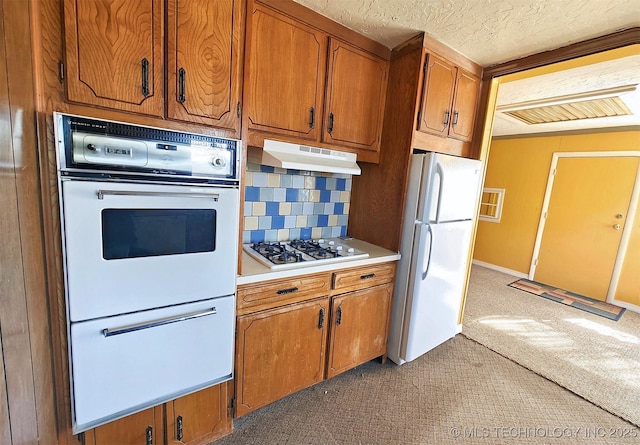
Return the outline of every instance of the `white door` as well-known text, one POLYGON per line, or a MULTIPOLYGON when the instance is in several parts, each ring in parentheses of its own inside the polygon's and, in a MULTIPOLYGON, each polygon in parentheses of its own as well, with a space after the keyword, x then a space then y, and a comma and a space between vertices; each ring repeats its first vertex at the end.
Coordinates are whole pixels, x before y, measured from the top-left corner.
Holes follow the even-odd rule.
POLYGON ((405 319, 406 321, 401 356, 405 361, 413 360, 455 335, 458 331, 458 321, 463 294, 472 229, 472 221, 461 221, 452 223, 434 224, 421 224, 414 251, 418 254, 411 260, 413 265, 405 319))
POLYGON ((171 185, 117 183, 68 180, 62 182, 67 289, 70 318, 72 322, 201 300, 235 293, 235 279, 237 263, 238 190, 230 188, 214 188, 171 185))

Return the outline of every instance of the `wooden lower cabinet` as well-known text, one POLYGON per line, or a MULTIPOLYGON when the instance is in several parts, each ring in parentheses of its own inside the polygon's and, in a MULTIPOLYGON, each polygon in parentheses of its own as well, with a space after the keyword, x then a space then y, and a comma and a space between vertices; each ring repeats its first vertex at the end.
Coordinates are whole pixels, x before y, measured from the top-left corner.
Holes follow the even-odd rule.
POLYGON ((82 445, 161 445, 168 444, 203 445, 232 432, 232 420, 227 410, 228 402, 228 383, 225 382, 196 392, 166 403, 131 415, 84 432, 81 436, 82 445), (164 421, 166 411, 166 430, 164 421))
POLYGON ((241 416, 320 381, 324 378, 325 349, 327 334, 329 297, 323 297, 318 299, 238 317, 237 326, 236 355, 236 416, 241 416))
POLYGON ((330 378, 340 373, 380 356, 384 356, 386 352, 390 311, 393 288, 392 283, 332 297, 331 305, 331 324, 326 378, 330 378))

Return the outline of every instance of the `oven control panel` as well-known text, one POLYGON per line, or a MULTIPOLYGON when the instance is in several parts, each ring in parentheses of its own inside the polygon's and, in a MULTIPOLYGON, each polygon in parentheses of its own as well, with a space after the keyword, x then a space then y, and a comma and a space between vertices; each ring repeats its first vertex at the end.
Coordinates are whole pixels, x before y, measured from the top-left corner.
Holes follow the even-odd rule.
POLYGON ((239 166, 240 142, 236 140, 174 131, 117 122, 99 120, 76 116, 54 113, 59 167, 60 171, 66 175, 95 173, 101 176, 123 177, 127 175, 140 175, 149 179, 161 180, 170 178, 174 180, 239 181, 239 166))

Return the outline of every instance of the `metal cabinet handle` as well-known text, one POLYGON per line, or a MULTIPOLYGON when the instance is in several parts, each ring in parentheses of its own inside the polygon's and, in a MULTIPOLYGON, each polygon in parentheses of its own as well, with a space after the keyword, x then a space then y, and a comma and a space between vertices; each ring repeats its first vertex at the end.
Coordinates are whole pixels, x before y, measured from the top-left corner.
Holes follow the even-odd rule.
POLYGON ((367 279, 374 278, 376 276, 375 273, 372 273, 368 274, 362 275, 361 274, 360 279, 367 279))
POLYGON ((153 432, 152 434, 153 428, 150 426, 148 426, 146 430, 145 439, 146 437, 146 445, 153 445, 153 432))
POLYGON ((106 328, 102 330, 103 335, 107 337, 134 332, 140 330, 152 328, 169 324, 217 314, 217 310, 214 306, 213 308, 172 317, 163 318, 154 321, 134 324, 116 328, 106 328))
POLYGON ((187 193, 179 192, 160 192, 138 191, 116 190, 98 190, 96 192, 98 199, 102 200, 106 196, 133 196, 156 197, 176 197, 203 198, 212 199, 215 201, 219 201, 219 194, 209 193, 204 193, 191 192, 187 193))
POLYGON ((182 416, 178 416, 176 419, 176 429, 177 427, 176 436, 176 440, 181 441, 182 441, 183 437, 183 420, 182 416))
POLYGON ((141 61, 142 81, 142 85, 141 90, 144 97, 150 96, 149 95, 149 61, 145 58, 144 57, 141 61))
POLYGON ((341 306, 337 308, 336 319, 336 324, 338 327, 341 323, 342 319, 342 310, 341 306))
POLYGON ((446 109, 445 114, 444 121, 443 123, 445 126, 449 124, 450 116, 450 110, 448 109, 446 109))
POLYGON ((459 112, 457 111, 455 111, 454 114, 452 125, 457 125, 459 116, 459 112))
POLYGON ((309 111, 310 113, 309 128, 312 129, 314 128, 315 122, 315 111, 314 107, 311 107, 309 111))
POLYGON ((298 291, 298 287, 291 287, 293 288, 281 289, 280 289, 275 292, 279 295, 287 294, 296 292, 298 291))
POLYGON ((335 114, 331 113, 329 115, 328 129, 327 130, 329 134, 331 134, 334 128, 334 115, 335 114))
POLYGON ((177 99, 179 103, 184 103, 186 99, 185 94, 185 82, 186 72, 184 68, 180 68, 178 72, 178 97, 177 99))
POLYGON ((324 327, 324 323, 325 313, 324 308, 321 308, 319 312, 318 329, 322 329, 324 327))

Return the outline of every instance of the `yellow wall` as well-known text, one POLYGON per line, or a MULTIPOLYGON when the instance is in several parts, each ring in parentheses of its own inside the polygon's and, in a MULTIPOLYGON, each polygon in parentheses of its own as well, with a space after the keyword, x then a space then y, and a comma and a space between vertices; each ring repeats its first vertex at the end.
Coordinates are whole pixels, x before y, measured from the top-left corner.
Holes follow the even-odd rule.
MULTIPOLYGON (((505 188, 503 209, 500 223, 479 221, 474 254, 474 259, 527 274, 529 270, 553 152, 600 151, 640 151, 640 131, 626 131, 603 133, 506 139, 492 141, 490 150, 484 187, 505 188)), ((640 306, 640 223, 636 217, 632 239, 629 245, 619 289, 624 289, 624 296, 618 293, 620 299, 640 306)))

